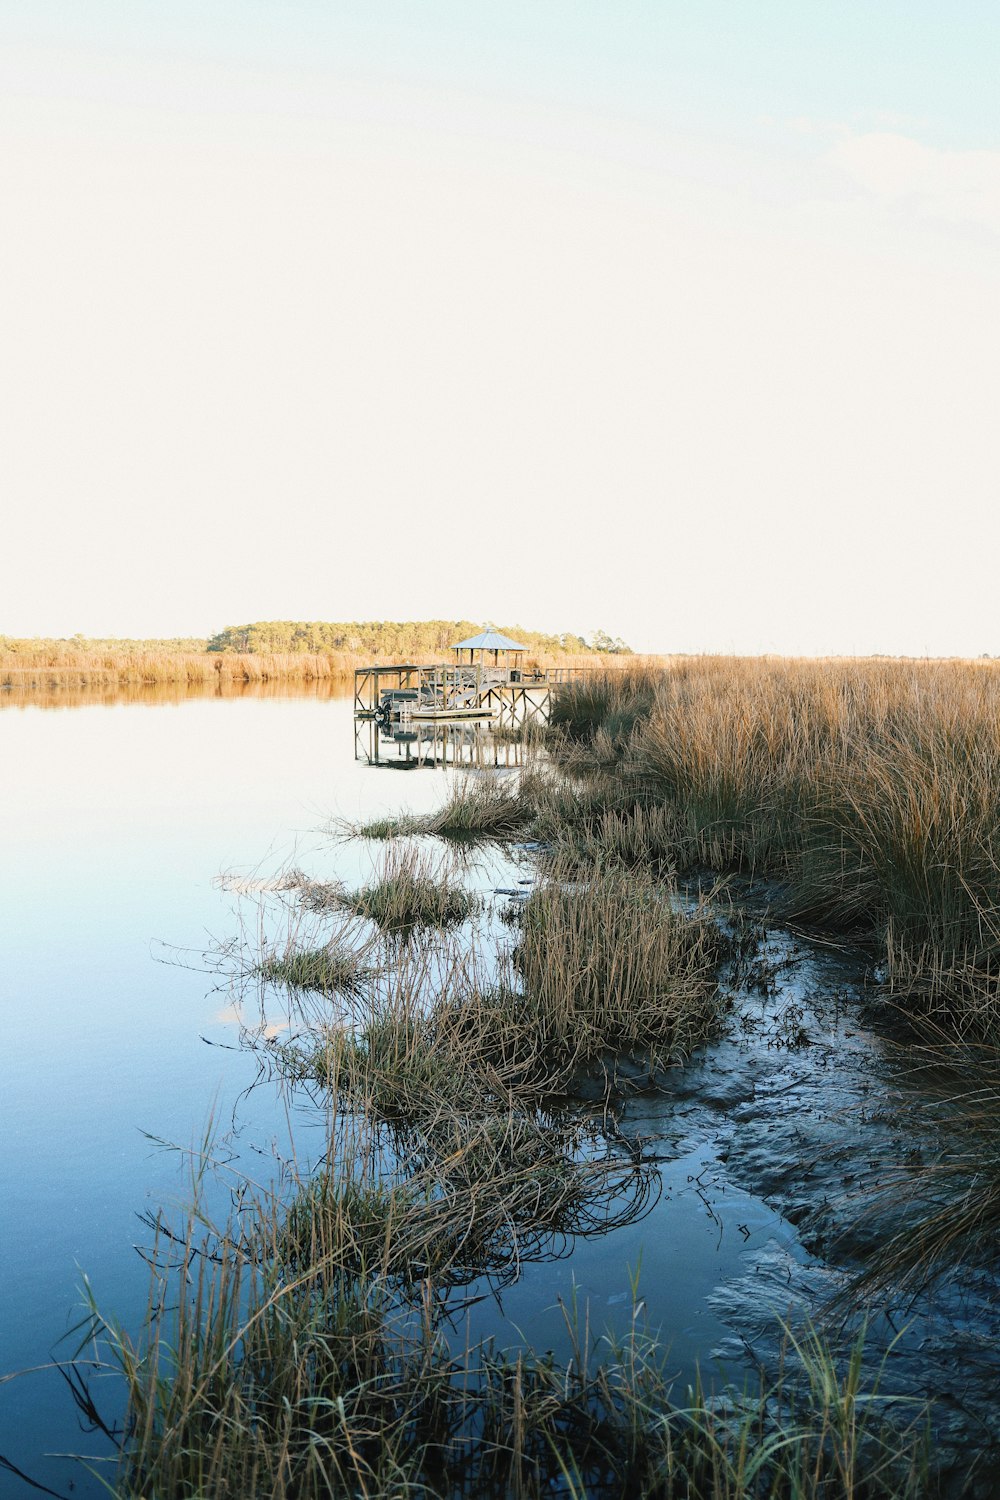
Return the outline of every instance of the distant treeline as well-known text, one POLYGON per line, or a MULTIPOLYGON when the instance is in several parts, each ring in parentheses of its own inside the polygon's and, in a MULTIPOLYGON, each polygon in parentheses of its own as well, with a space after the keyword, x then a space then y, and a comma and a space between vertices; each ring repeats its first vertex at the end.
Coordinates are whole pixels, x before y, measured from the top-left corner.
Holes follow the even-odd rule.
MULTIPOLYGON (((0 637, 0 690, 13 691, 112 689, 148 685, 198 687, 285 681, 303 683, 342 678, 372 662, 431 662, 451 659, 449 647, 483 628, 470 621, 331 623, 263 622, 228 628, 209 638, 121 639, 99 640, 78 635, 60 639, 0 637)), ((508 633, 528 648, 527 665, 550 665, 554 659, 573 665, 592 665, 632 654, 624 644, 599 631, 590 644, 575 634, 549 635, 512 628, 508 633)))
MULTIPOLYGON (((71 637, 65 638, 17 638, 0 634, 0 657, 19 656, 37 660, 47 656, 61 659, 74 654, 195 654, 207 652, 247 655, 309 655, 342 654, 402 658, 410 656, 420 658, 446 653, 456 642, 481 632, 482 622, 434 620, 419 622, 338 622, 262 621, 227 627, 213 636, 144 639, 71 637)), ((574 633, 548 634, 513 626, 497 628, 533 652, 542 655, 632 654, 625 642, 598 630, 590 640, 574 633)))
MULTIPOLYGON (((270 621, 228 627, 210 638, 206 646, 210 652, 261 653, 312 653, 343 652, 393 658, 418 657, 447 652, 457 642, 480 633, 483 623, 466 620, 330 622, 270 621)), ((604 631, 597 631, 589 641, 574 633, 549 634, 525 630, 519 625, 496 627, 537 654, 630 654, 630 648, 619 638, 613 638, 604 631)))
POLYGON ((188 654, 204 652, 208 649, 208 640, 204 637, 155 638, 149 639, 115 638, 92 638, 77 634, 71 637, 53 638, 31 637, 14 637, 0 634, 0 656, 38 657, 47 653, 62 657, 73 653, 92 655, 99 653, 188 654))

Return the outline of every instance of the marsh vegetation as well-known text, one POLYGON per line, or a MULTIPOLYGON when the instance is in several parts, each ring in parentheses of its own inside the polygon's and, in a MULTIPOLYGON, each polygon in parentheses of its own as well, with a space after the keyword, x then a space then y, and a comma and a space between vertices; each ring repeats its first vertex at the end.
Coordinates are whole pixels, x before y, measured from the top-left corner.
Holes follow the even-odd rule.
MULTIPOLYGON (((468 1312, 479 1300, 515 1282, 527 1264, 567 1254, 587 1236, 609 1236, 646 1215, 657 1195, 658 1167, 618 1142, 609 1126, 608 1058, 627 1048, 658 1066, 680 1061, 719 1027, 719 934, 706 909, 683 907, 675 888, 612 865, 586 881, 554 864, 508 922, 477 931, 489 954, 438 928, 430 912, 404 945, 382 949, 383 964, 345 970, 342 954, 360 913, 334 907, 339 925, 324 948, 301 941, 297 955, 245 968, 268 982, 313 991, 329 954, 337 954, 337 997, 318 1011, 304 1001, 293 1037, 265 1048, 274 1073, 325 1117, 326 1145, 314 1171, 288 1166, 273 1191, 234 1179, 235 1214, 217 1226, 199 1201, 185 1224, 156 1220, 150 1317, 138 1338, 112 1326, 93 1308, 88 1332, 105 1373, 118 1372, 127 1388, 128 1420, 115 1486, 120 1496, 286 1495, 578 1497, 921 1497, 930 1485, 924 1409, 918 1402, 900 1408, 866 1376, 861 1333, 841 1356, 815 1331, 786 1334, 786 1370, 774 1381, 748 1377, 743 1387, 677 1389, 666 1350, 645 1312, 638 1266, 631 1282, 631 1315, 619 1335, 591 1326, 586 1309, 570 1300, 564 1307, 569 1354, 469 1339, 468 1312), (602 1077, 603 1102, 580 1103, 580 1084, 602 1077)), ((283 883, 280 900, 320 916, 303 883, 283 883)), ((401 856, 390 850, 376 889, 398 874, 401 856)), ((202 1153, 196 1176, 230 1170, 202 1153)), ((90 1404, 94 1370, 79 1397, 90 1404)))
POLYGON ((584 778, 585 794, 575 822, 584 835, 615 833, 642 841, 656 819, 656 853, 683 869, 697 865, 780 879, 782 911, 788 918, 873 940, 884 956, 889 993, 913 1010, 964 1036, 992 1040, 1000 1032, 1000 674, 993 663, 817 662, 693 659, 665 671, 627 671, 564 686, 554 710, 554 721, 565 737, 564 765, 584 778))
POLYGON ((599 853, 687 872, 705 867, 770 884, 769 904, 782 919, 868 944, 881 965, 880 999, 909 1027, 909 1064, 930 1090, 921 1114, 937 1123, 936 1149, 916 1172, 910 1164, 888 1176, 902 1223, 867 1279, 882 1286, 895 1277, 926 1278, 961 1256, 996 1266, 1000 1220, 1000 1158, 994 1122, 1000 1115, 997 1047, 1000 1042, 1000 673, 994 663, 705 661, 678 664, 668 672, 640 670, 565 685, 554 708, 562 764, 582 789, 575 814, 564 799, 552 835, 585 859, 599 853), (942 1075, 967 1081, 936 1104, 930 1081, 942 1075))
MULTIPOLYGON (((100 1370, 124 1386, 126 1414, 112 1486, 122 1497, 326 1496, 661 1497, 665 1500, 917 1497, 938 1493, 937 1419, 912 1382, 896 1389, 895 1337, 879 1315, 968 1263, 994 1285, 1000 1198, 995 972, 1000 889, 994 857, 1000 701, 989 666, 685 661, 666 671, 621 669, 562 689, 545 752, 533 744, 520 771, 460 778, 435 812, 382 818, 336 834, 363 839, 374 873, 359 884, 302 877, 275 880, 264 900, 288 915, 281 943, 250 924, 241 949, 227 948, 235 988, 280 992, 287 1026, 244 1033, 267 1075, 322 1127, 323 1146, 307 1161, 283 1160, 270 1185, 202 1152, 190 1216, 156 1218, 149 1311, 144 1328, 127 1333, 91 1307, 89 1331, 100 1370), (882 1224, 839 1250, 816 1231, 809 1244, 837 1262, 835 1317, 820 1328, 753 1306, 756 1321, 771 1323, 769 1359, 736 1361, 727 1374, 679 1382, 635 1264, 627 1319, 614 1330, 593 1323, 586 1302, 564 1298, 565 1340, 558 1351, 510 1328, 500 1340, 476 1333, 476 1308, 516 1286, 528 1267, 573 1254, 589 1239, 622 1234, 655 1210, 663 1168, 629 1102, 676 1098, 676 1121, 692 1120, 714 1056, 745 1054, 758 1028, 758 1057, 783 1070, 775 1098, 808 1073, 814 1100, 833 1087, 838 1061, 799 999, 776 1016, 768 1008, 786 954, 766 943, 767 928, 785 923, 868 957, 867 1007, 882 1018, 898 1094, 881 1091, 892 1155, 843 1173, 882 1224), (492 898, 469 878, 478 850, 516 847, 525 878, 492 898), (219 1216, 199 1191, 210 1176, 228 1182, 232 1212, 219 1216)), ((774 1197, 789 1178, 799 1208, 828 1136, 808 1141, 814 1109, 779 1135, 800 1155, 770 1174, 774 1197)), ((747 1095, 718 1090, 703 1106, 766 1132, 777 1117, 754 1061, 747 1095)), ((949 1463, 951 1493, 976 1465, 970 1452, 949 1463)), ((98 1409, 92 1369, 76 1392, 91 1416, 98 1409)))

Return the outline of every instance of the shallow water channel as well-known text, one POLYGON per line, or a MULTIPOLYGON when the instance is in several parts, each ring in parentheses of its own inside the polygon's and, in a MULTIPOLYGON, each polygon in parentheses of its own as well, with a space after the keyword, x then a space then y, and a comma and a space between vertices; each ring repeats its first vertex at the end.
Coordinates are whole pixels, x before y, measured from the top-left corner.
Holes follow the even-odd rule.
MULTIPOLYGON (((249 690, 239 695, 0 699, 0 929, 3 933, 0 1202, 0 1373, 33 1370, 0 1385, 0 1454, 59 1494, 97 1495, 100 1486, 67 1454, 107 1455, 99 1437, 83 1430, 58 1370, 42 1367, 75 1354, 85 1278, 101 1308, 127 1327, 139 1326, 147 1298, 149 1229, 140 1216, 183 1205, 191 1189, 183 1149, 214 1135, 214 1152, 259 1181, 292 1151, 306 1163, 323 1152, 323 1114, 261 1068, 267 1041, 296 1026, 280 996, 234 990, 226 966, 238 944, 278 937, 290 907, 270 899, 281 871, 304 870, 312 880, 362 884, 385 854, 379 845, 330 837, 329 823, 439 807, 454 771, 399 757, 373 766, 359 750, 349 698, 249 690)), ((724 1036, 685 1067, 651 1079, 636 1061, 616 1093, 587 1101, 601 1123, 591 1147, 634 1165, 647 1187, 642 1210, 618 1228, 543 1247, 510 1285, 464 1288, 462 1334, 567 1354, 566 1309, 573 1306, 596 1338, 607 1328, 623 1334, 636 1316, 662 1341, 680 1398, 700 1367, 709 1384, 775 1370, 781 1352, 778 1319, 818 1318, 874 1232, 860 1210, 880 1167, 911 1147, 919 1108, 896 1045, 869 1012, 867 959, 766 927, 750 959, 727 975, 732 1000, 724 1036)), ((939 1400, 933 1428, 941 1461, 957 1471, 979 1453, 983 1485, 993 1485, 1000 1434, 997 1288, 989 1277, 958 1267, 932 1293, 874 1310, 866 1356, 888 1392, 939 1400)), ((497 911, 535 876, 530 848, 470 859, 464 877, 497 911)), ((10 1474, 0 1475, 0 1495, 30 1493, 10 1474)), ((846 1320, 839 1334, 847 1350, 854 1326, 846 1320)))

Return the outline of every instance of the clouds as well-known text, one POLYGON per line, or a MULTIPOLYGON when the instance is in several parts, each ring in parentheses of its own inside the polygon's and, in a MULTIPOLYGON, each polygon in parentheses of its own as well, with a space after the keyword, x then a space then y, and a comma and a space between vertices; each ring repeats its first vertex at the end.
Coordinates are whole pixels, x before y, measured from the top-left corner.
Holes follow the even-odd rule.
POLYGON ((1000 150, 944 150, 926 144, 911 136, 887 130, 846 134, 826 153, 826 161, 869 195, 899 207, 919 219, 938 221, 956 226, 971 226, 1000 235, 1000 150))

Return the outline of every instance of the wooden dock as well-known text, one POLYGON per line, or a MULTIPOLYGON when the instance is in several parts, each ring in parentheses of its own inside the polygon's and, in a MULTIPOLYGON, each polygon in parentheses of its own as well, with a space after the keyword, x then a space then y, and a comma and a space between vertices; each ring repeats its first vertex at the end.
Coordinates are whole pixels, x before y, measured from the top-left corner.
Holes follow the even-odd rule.
POLYGON ((570 667, 528 671, 514 667, 451 663, 428 665, 406 664, 360 668, 355 673, 355 715, 360 718, 370 717, 384 723, 447 720, 475 720, 515 728, 530 719, 549 720, 553 687, 582 675, 583 669, 570 667))

